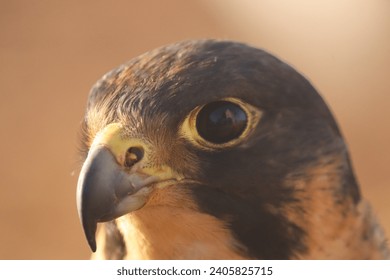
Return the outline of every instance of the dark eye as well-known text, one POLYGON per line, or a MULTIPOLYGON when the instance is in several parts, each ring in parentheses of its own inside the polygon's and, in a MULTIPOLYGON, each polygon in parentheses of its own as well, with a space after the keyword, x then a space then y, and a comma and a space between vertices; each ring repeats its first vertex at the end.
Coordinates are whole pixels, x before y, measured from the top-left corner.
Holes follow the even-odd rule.
POLYGON ((196 127, 200 136, 204 139, 215 144, 220 144, 228 142, 240 136, 247 126, 247 113, 238 105, 228 101, 216 101, 218 102, 213 102, 206 105, 199 111, 196 120, 196 127))

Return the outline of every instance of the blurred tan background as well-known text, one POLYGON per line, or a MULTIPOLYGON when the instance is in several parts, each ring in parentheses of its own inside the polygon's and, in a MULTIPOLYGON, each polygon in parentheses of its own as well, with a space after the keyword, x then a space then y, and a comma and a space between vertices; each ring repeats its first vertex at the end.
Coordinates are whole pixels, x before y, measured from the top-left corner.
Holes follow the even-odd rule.
POLYGON ((75 200, 76 181, 80 165, 77 154, 78 130, 83 114, 88 92, 93 83, 107 71, 137 55, 158 46, 180 40, 195 38, 215 38, 239 40, 266 49, 294 66, 308 78, 323 95, 335 114, 349 144, 355 168, 364 194, 372 203, 387 232, 390 233, 390 44, 390 1, 386 0, 303 0, 257 1, 251 0, 183 1, 179 0, 155 1, 96 0, 80 1, 9 1, 1 0, 0 5, 0 117, 1 123, 0 156, 0 259, 89 259, 89 250, 77 216, 75 200))

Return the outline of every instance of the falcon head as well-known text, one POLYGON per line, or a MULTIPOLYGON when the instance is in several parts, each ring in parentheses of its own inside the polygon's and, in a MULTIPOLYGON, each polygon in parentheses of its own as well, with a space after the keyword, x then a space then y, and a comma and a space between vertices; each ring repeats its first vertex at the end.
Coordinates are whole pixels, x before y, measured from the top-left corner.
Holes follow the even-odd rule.
POLYGON ((333 117, 323 100, 309 82, 291 67, 264 51, 236 42, 208 40, 182 42, 157 49, 135 58, 105 75, 93 88, 89 96, 82 132, 82 143, 85 161, 80 172, 77 189, 77 203, 80 219, 92 251, 99 250, 105 255, 116 243, 125 258, 249 258, 274 259, 342 257, 351 256, 340 249, 347 246, 342 240, 353 240, 353 230, 360 228, 359 209, 361 198, 351 166, 346 145, 333 117), (97 244, 95 236, 98 222, 107 227, 97 244), (116 235, 108 234, 113 225, 116 235))

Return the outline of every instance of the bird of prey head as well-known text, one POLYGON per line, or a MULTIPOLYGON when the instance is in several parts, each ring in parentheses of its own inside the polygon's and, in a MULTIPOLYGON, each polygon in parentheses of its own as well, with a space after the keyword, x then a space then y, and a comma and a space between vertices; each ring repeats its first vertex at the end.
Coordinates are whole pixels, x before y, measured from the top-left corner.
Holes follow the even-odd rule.
POLYGON ((82 144, 85 160, 80 173, 77 190, 77 206, 88 243, 98 258, 153 259, 330 259, 383 258, 389 257, 383 234, 368 206, 362 198, 353 172, 346 145, 331 113, 321 97, 307 80, 291 67, 264 51, 237 42, 206 40, 180 42, 157 49, 135 58, 105 75, 93 88, 89 96, 82 132, 82 144))

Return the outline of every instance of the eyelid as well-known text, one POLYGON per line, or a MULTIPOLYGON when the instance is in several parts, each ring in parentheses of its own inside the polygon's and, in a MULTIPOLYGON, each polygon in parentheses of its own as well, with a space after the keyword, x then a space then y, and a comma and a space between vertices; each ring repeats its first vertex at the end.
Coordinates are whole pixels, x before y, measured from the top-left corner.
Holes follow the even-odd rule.
POLYGON ((204 150, 214 150, 227 148, 235 146, 241 143, 245 139, 247 138, 257 125, 260 120, 262 115, 262 111, 255 107, 239 99, 231 97, 215 100, 218 101, 227 101, 239 105, 245 112, 248 118, 247 125, 245 129, 239 137, 230 141, 225 143, 217 144, 210 142, 201 137, 198 132, 196 128, 196 122, 197 116, 200 111, 206 104, 201 105, 194 108, 187 116, 180 127, 179 132, 180 136, 184 138, 188 141, 195 146, 204 150))

